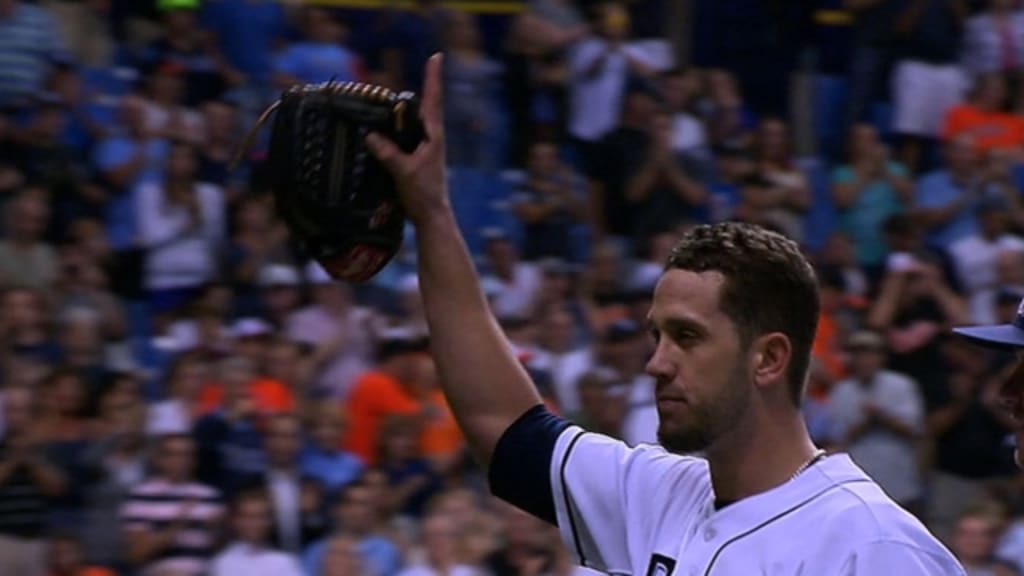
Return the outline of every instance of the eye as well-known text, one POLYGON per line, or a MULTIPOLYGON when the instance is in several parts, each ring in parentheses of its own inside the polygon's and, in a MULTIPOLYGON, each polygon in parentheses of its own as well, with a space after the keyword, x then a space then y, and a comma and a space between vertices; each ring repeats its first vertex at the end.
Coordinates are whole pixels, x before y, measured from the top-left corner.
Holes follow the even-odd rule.
POLYGON ((648 333, 650 337, 655 343, 659 342, 660 338, 660 332, 656 329, 652 328, 648 330, 648 333))
POLYGON ((681 329, 671 332, 671 339, 681 346, 687 346, 695 344, 699 340, 699 336, 695 331, 687 329, 681 329))

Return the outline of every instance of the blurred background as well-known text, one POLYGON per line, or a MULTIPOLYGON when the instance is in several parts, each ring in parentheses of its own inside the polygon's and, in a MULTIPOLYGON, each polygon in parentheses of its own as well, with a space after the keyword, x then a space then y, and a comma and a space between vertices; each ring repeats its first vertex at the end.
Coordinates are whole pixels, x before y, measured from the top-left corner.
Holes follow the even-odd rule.
POLYGON ((946 334, 954 324, 1012 322, 1024 295, 1024 14, 1019 0, 532 0, 528 1, 0 0, 0 573, 22 576, 580 575, 554 529, 490 497, 439 390, 417 290, 414 239, 370 284, 335 283, 292 242, 276 215, 265 172, 267 129, 234 168, 229 163, 258 116, 291 83, 357 79, 418 92, 427 56, 444 50, 450 188, 460 225, 477 260, 494 313, 552 411, 630 444, 657 442, 652 380, 642 371, 651 346, 642 324, 662 262, 680 234, 697 223, 739 220, 772 227, 799 242, 818 270, 823 308, 804 414, 818 444, 851 456, 944 540, 974 574, 1024 574, 1024 478, 1013 467, 1009 424, 995 408, 998 388, 1014 359, 972 348, 946 334))

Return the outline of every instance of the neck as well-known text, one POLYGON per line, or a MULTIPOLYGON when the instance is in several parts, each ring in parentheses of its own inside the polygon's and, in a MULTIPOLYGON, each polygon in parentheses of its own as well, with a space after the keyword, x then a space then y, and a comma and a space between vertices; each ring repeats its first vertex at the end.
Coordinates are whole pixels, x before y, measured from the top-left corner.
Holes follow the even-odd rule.
POLYGON ((786 415, 770 421, 762 414, 757 416, 761 421, 751 421, 735 430, 729 437, 721 440, 707 452, 714 492, 717 499, 735 501, 767 491, 789 481, 795 472, 814 455, 816 448, 810 438, 799 412, 793 409, 786 415))

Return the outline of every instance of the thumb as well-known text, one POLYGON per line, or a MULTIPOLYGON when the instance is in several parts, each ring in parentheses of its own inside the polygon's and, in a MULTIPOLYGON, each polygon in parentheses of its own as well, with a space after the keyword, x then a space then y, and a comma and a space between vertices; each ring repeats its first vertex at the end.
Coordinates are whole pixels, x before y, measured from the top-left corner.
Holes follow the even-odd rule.
POLYGON ((397 171, 401 157, 403 154, 395 144, 389 139, 377 133, 371 133, 366 136, 366 142, 369 149, 376 159, 393 172, 397 171))

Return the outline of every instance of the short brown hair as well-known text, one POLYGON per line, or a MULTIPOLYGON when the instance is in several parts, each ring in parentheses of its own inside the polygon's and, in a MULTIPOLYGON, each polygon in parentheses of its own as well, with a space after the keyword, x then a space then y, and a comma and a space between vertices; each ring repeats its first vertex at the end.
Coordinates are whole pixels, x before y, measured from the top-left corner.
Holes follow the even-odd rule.
POLYGON ((816 276, 795 242, 780 234, 755 225, 735 222, 696 226, 687 232, 673 250, 665 265, 665 270, 678 269, 699 273, 713 271, 725 276, 719 299, 719 307, 733 322, 744 346, 748 346, 758 337, 769 332, 781 332, 789 338, 793 350, 787 373, 791 399, 798 407, 801 403, 810 362, 811 351, 817 328, 820 307, 816 276))

